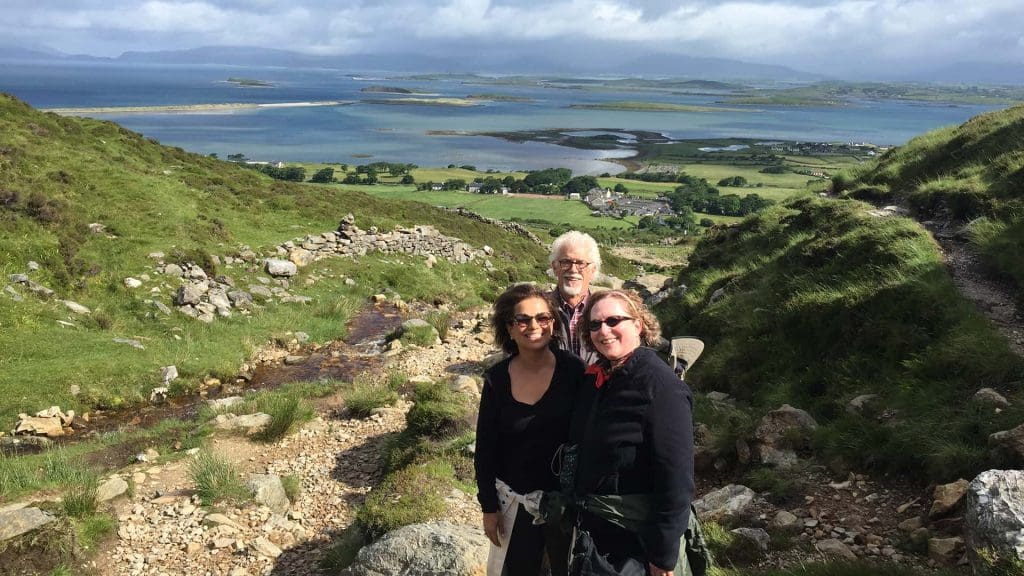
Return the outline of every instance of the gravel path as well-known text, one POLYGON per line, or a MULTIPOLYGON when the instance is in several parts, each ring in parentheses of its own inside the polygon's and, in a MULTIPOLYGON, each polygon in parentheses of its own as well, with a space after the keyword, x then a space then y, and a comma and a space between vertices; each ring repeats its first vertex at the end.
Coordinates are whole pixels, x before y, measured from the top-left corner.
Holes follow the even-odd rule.
MULTIPOLYGON (((244 479, 251 474, 272 474, 297 478, 301 485, 300 495, 284 517, 263 506, 201 508, 188 475, 188 459, 162 465, 141 464, 118 473, 135 484, 133 496, 116 502, 117 539, 96 556, 111 561, 92 565, 102 576, 169 576, 178 574, 246 576, 267 575, 320 575, 318 563, 336 535, 351 524, 366 495, 381 479, 381 454, 388 437, 404 428, 407 400, 363 420, 345 419, 341 399, 335 395, 318 403, 318 415, 297 433, 273 444, 258 444, 240 436, 217 436, 209 449, 235 464, 244 479)), ((480 328, 487 316, 483 312, 466 314, 457 320, 445 343, 426 348, 408 349, 387 359, 389 368, 413 376, 445 377, 456 373, 480 373, 478 362, 495 349, 480 328)), ((455 489, 447 498, 448 512, 443 520, 475 525, 480 521, 475 497, 455 489)))
POLYGON ((947 268, 955 284, 966 298, 974 303, 979 309, 1007 339, 1013 351, 1020 356, 1024 356, 1024 312, 1017 305, 1012 286, 994 277, 986 268, 968 244, 954 232, 943 226, 933 223, 925 223, 945 255, 947 268))

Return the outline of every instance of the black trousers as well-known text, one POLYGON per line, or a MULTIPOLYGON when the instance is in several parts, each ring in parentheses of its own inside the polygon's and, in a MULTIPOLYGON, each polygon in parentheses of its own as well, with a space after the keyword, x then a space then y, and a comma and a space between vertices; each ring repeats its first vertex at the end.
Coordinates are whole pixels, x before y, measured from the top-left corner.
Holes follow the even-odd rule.
POLYGON ((508 548, 501 576, 538 576, 542 573, 543 559, 546 551, 552 576, 568 576, 568 554, 571 535, 563 533, 558 526, 545 524, 537 525, 533 524, 533 516, 520 504, 509 540, 508 548))

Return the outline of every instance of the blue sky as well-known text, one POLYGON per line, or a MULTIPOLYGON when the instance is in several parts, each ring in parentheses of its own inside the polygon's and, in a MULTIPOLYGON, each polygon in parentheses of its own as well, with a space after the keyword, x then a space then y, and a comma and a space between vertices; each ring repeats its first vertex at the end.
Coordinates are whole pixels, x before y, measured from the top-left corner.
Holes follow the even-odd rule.
POLYGON ((884 67, 910 69, 956 62, 1024 63, 1024 3, 1020 0, 840 0, 708 0, 699 2, 662 0, 370 0, 347 2, 320 0, 210 0, 206 1, 64 0, 5 0, 0 17, 0 43, 112 57, 127 51, 182 49, 215 45, 271 47, 320 54, 411 52, 448 56, 469 50, 499 50, 511 55, 533 55, 561 47, 577 57, 612 58, 620 52, 651 52, 720 57, 758 63, 777 64, 812 72, 841 74, 884 67))

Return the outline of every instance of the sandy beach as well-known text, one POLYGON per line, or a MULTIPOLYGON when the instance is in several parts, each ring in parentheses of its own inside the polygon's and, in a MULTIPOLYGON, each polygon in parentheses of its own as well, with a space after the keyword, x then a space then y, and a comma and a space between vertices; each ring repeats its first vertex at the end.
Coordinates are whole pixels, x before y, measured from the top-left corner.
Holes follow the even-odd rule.
POLYGON ((66 115, 142 113, 193 113, 226 112, 248 109, 301 107, 336 106, 351 104, 355 101, 330 100, 332 101, 289 102, 279 103, 228 103, 152 106, 141 106, 70 108, 55 108, 45 109, 45 111, 66 115))

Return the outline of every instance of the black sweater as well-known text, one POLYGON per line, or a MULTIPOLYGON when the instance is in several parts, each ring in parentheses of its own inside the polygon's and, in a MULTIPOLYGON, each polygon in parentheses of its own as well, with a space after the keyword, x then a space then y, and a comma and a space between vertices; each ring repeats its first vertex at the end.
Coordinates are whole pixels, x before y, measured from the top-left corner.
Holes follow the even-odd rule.
POLYGON ((611 375, 599 390, 594 387, 594 376, 587 376, 579 392, 571 425, 570 442, 582 444, 576 480, 577 494, 652 494, 656 503, 649 522, 638 534, 632 534, 586 512, 580 517, 584 527, 590 531, 599 552, 636 558, 664 569, 673 569, 678 558, 680 538, 686 529, 694 490, 692 401, 690 390, 655 352, 648 348, 638 348, 624 366, 611 375), (585 430, 591 408, 596 402, 596 410, 589 430, 585 430))
POLYGON ((520 403, 512 397, 509 370, 510 357, 485 372, 477 424, 475 462, 479 501, 483 512, 498 512, 499 506, 494 480, 499 477, 516 492, 522 494, 537 490, 558 490, 558 478, 552 471, 551 461, 559 446, 567 440, 573 401, 583 376, 584 364, 570 352, 555 349, 556 365, 549 388, 534 405, 520 403))

